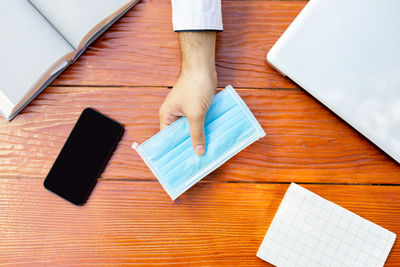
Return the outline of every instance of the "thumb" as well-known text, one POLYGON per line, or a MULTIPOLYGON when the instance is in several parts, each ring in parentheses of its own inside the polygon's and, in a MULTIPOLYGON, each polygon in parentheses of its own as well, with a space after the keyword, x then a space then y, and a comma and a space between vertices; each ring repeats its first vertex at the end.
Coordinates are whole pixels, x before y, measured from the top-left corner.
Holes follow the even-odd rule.
POLYGON ((204 122, 204 115, 200 116, 192 117, 188 117, 189 122, 190 126, 190 130, 191 138, 193 149, 195 153, 196 154, 200 156, 204 154, 205 152, 205 143, 204 122))

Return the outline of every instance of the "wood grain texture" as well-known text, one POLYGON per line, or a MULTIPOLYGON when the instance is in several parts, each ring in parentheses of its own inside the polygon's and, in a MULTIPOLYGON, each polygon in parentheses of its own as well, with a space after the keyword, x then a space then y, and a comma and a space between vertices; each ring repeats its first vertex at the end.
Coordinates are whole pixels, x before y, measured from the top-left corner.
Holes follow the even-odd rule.
MULTIPOLYGON (((287 188, 288 184, 254 184, 200 183, 186 193, 173 203, 157 182, 102 181, 97 184, 88 202, 82 207, 74 206, 42 188, 42 179, 0 179, 0 264, 35 266, 33 265, 109 264, 113 265, 131 263, 193 266, 191 265, 212 266, 219 265, 264 266, 268 265, 255 256, 261 242, 287 188)), ((400 232, 400 199, 396 196, 400 195, 400 187, 317 185, 305 185, 304 187, 396 233, 400 232)), ((387 266, 398 266, 400 262, 400 244, 396 242, 387 261, 387 266)))
MULTIPOLYGON (((53 83, 59 85, 126 85, 149 86, 171 86, 175 83, 180 67, 180 55, 177 34, 172 31, 170 0, 154 1, 143 0, 137 5, 88 48, 86 52, 53 83)), ((217 57, 216 61, 220 87, 225 87, 228 83, 238 87, 271 88, 296 88, 295 84, 280 75, 267 64, 265 58, 268 51, 304 6, 307 1, 223 1, 223 14, 224 32, 218 33, 217 42, 217 57)))
MULTIPOLYGON (((303 91, 246 89, 237 91, 248 105, 268 135, 244 150, 206 178, 209 181, 250 181, 287 182, 291 181, 321 183, 383 183, 398 184, 400 180, 400 166, 321 105, 303 91)), ((93 107, 119 121, 125 126, 126 130, 123 138, 101 177, 106 178, 145 179, 155 179, 151 172, 135 152, 130 147, 133 141, 143 142, 159 131, 158 109, 169 90, 165 88, 145 88, 75 87, 50 87, 35 100, 18 116, 8 124, 2 118, 0 122, 0 178, 45 177, 82 110, 88 106, 93 107)))
MULTIPOLYGON (((305 5, 307 1, 245 1, 223 0, 224 32, 217 35, 217 67, 220 88, 229 84, 244 89, 238 91, 269 135, 247 148, 181 196, 178 200, 172 202, 145 164, 130 147, 133 141, 143 142, 158 131, 158 108, 168 92, 166 87, 173 85, 179 72, 180 58, 177 36, 172 30, 170 0, 143 0, 105 33, 41 95, 10 123, 0 118, 0 265, 15 266, 98 265, 114 265, 122 264, 201 266, 270 266, 256 257, 257 250, 288 186, 284 182, 323 183, 319 185, 302 185, 314 192, 396 233, 400 232, 400 186, 352 185, 332 185, 328 183, 400 184, 400 166, 307 94, 288 79, 281 76, 266 64, 264 56, 305 5), (43 188, 42 183, 80 113, 88 105, 125 124, 126 132, 103 173, 88 202, 82 207, 73 206, 43 188), (284 88, 292 90, 271 90, 284 88)), ((400 246, 397 240, 385 266, 400 266, 400 246)))

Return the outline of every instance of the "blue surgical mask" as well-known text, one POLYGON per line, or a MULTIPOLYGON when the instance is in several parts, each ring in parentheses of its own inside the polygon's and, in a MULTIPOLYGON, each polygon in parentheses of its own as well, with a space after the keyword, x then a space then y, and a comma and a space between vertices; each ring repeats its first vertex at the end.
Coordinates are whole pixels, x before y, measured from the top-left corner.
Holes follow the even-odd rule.
POLYGON ((181 118, 140 145, 133 143, 132 148, 135 149, 159 181, 170 197, 174 200, 204 177, 220 166, 236 154, 265 135, 265 133, 251 112, 232 86, 228 86, 214 97, 205 119, 206 153, 201 156, 196 155, 193 150, 190 137, 190 128, 189 123, 186 117, 181 118))

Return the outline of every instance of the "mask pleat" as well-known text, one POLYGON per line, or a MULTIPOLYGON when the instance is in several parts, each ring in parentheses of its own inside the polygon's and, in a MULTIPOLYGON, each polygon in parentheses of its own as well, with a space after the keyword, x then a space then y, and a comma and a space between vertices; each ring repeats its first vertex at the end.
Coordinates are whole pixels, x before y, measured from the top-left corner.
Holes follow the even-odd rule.
POLYGON ((210 141, 207 145, 207 149, 206 154, 200 157, 190 151, 186 151, 186 153, 182 154, 182 158, 170 165, 174 167, 166 172, 161 172, 167 180, 165 182, 173 186, 175 186, 189 179, 197 171, 208 164, 211 163, 214 157, 218 157, 225 153, 237 142, 239 142, 251 134, 251 124, 243 117, 238 119, 235 125, 229 125, 227 122, 224 127, 219 128, 212 134, 208 136, 210 141), (177 170, 179 170, 179 176, 177 171, 177 170))
MULTIPOLYGON (((161 165, 169 161, 169 159, 174 157, 181 148, 181 146, 187 146, 187 142, 190 142, 190 128, 187 120, 182 120, 184 121, 179 121, 180 123, 179 127, 179 131, 173 131, 174 135, 174 138, 170 138, 162 142, 158 141, 155 137, 161 133, 161 132, 148 140, 144 143, 142 145, 146 150, 151 151, 150 155, 154 156, 150 158, 156 163, 161 165), (152 143, 152 138, 154 140, 152 143)), ((239 108, 232 99, 222 97, 228 93, 223 91, 214 97, 214 101, 210 108, 211 112, 207 113, 205 120, 205 128, 208 125, 215 127, 214 122, 222 117, 228 113, 232 111, 232 109, 239 108), (219 100, 218 105, 214 104, 219 100)))
MULTIPOLYGON (((158 166, 164 166, 160 168, 161 173, 171 165, 175 164, 185 158, 188 153, 191 153, 192 147, 190 136, 190 133, 188 133, 189 137, 185 139, 173 149, 165 154, 163 157, 156 161, 155 161, 158 166)), ((231 121, 236 119, 234 114, 231 115, 231 113, 236 113, 240 112, 240 107, 236 106, 232 106, 230 109, 225 112, 219 117, 217 117, 210 122, 205 125, 206 142, 206 146, 208 145, 209 139, 219 127, 223 127, 227 123, 231 122, 231 121), (224 119, 228 116, 228 120, 224 119)))

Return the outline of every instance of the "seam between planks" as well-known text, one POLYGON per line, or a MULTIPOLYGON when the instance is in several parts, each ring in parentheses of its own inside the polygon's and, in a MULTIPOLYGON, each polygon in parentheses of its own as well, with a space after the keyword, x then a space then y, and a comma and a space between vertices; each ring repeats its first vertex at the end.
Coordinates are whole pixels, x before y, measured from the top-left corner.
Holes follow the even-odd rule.
MULTIPOLYGON (((77 85, 61 85, 53 84, 55 85, 50 85, 47 87, 56 88, 130 88, 134 89, 138 88, 161 89, 172 89, 172 86, 149 86, 143 85, 145 86, 139 85, 81 85, 83 84, 77 85)), ((285 91, 302 91, 303 89, 299 87, 300 88, 282 88, 260 87, 249 87, 237 86, 239 87, 234 87, 236 91, 237 90, 269 90, 274 91, 272 90, 285 91)), ((222 90, 225 88, 221 87, 218 87, 217 90, 222 90)))
MULTIPOLYGON (((311 185, 338 185, 361 186, 400 186, 400 184, 386 183, 335 183, 313 182, 296 182, 296 184, 311 185)), ((217 183, 224 184, 291 184, 293 181, 282 181, 278 182, 262 181, 231 181, 200 181, 197 183, 208 184, 219 184, 217 183)), ((145 179, 123 178, 99 178, 98 182, 107 181, 111 181, 142 182, 150 182, 148 183, 159 182, 155 179, 145 179)), ((44 179, 44 177, 13 177, 9 178, 5 177, 0 177, 0 180, 21 180, 25 179, 29 180, 30 179, 35 180, 44 179)))

